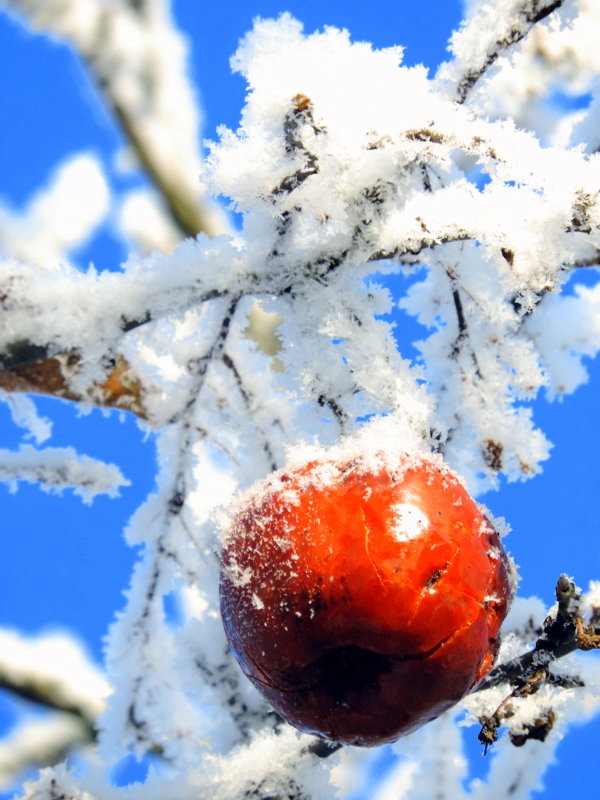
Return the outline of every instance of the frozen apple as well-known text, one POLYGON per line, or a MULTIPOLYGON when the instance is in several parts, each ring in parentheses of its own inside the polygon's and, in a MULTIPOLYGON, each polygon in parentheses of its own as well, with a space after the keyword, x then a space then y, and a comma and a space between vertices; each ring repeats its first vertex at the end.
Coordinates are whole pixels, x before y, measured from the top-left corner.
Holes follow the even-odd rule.
POLYGON ((491 667, 499 644, 499 630, 511 597, 511 568, 497 532, 454 474, 439 459, 399 453, 367 457, 321 458, 272 475, 244 496, 225 538, 222 556, 221 609, 226 635, 243 671, 282 716, 299 729, 335 741, 358 745, 376 745, 394 740, 440 715, 465 695, 491 667))

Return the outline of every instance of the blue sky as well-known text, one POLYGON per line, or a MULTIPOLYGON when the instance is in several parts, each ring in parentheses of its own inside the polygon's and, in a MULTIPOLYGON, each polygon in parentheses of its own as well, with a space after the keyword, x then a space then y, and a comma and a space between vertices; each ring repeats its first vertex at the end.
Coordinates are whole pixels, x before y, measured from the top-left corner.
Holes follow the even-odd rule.
MULTIPOLYGON (((82 637, 96 660, 102 657, 102 639, 117 608, 121 607, 135 553, 123 543, 122 531, 129 517, 153 486, 154 454, 152 438, 131 419, 96 411, 83 415, 73 406, 42 398, 38 408, 54 420, 53 446, 75 445, 84 453, 118 463, 131 483, 116 501, 101 497, 88 507, 67 492, 61 499, 25 485, 14 495, 0 485, 3 531, 0 543, 0 624, 32 633, 64 625, 82 637)), ((495 515, 506 517, 514 531, 506 543, 520 567, 522 595, 537 594, 550 605, 555 579, 564 571, 584 587, 600 574, 600 549, 596 528, 600 451, 595 423, 600 385, 600 366, 590 362, 590 383, 562 401, 551 404, 542 399, 533 404, 536 420, 555 446, 543 474, 525 483, 506 485, 482 499, 495 515)), ((108 165, 119 146, 119 133, 98 101, 76 58, 64 47, 42 37, 33 36, 0 15, 0 99, 3 123, 0 127, 0 199, 17 210, 63 158, 76 151, 92 150, 108 165)), ((193 0, 174 0, 175 17, 192 42, 192 75, 199 89, 205 116, 204 136, 214 139, 217 125, 237 126, 245 89, 241 76, 230 73, 228 59, 255 16, 269 17, 287 10, 304 22, 307 31, 327 25, 349 28, 354 39, 373 41, 376 46, 405 45, 405 61, 434 67, 444 58, 447 38, 460 19, 460 4, 454 0, 435 0, 429 3, 384 0, 332 2, 228 2, 201 4, 193 0)), ((576 733, 562 743, 558 752, 561 764, 547 772, 545 798, 563 797, 567 786, 570 796, 588 796, 594 770, 576 733)), ((74 257, 83 267, 91 261, 105 269, 125 258, 125 251, 107 224, 88 246, 74 257)), ((1 449, 16 446, 20 437, 4 407, 0 407, 1 449)), ((132 186, 137 178, 115 177, 117 191, 132 186)), ((0 724, 11 724, 8 708, 0 696, 0 724)), ((600 722, 583 731, 591 742, 600 735, 600 722)))

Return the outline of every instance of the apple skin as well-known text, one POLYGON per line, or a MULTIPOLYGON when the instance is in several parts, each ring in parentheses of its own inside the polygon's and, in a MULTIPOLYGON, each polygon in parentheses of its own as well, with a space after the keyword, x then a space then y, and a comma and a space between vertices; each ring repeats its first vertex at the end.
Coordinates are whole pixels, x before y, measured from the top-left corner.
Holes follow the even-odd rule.
POLYGON ((245 496, 225 537, 222 555, 221 612, 227 638, 243 671, 283 718, 299 729, 333 741, 370 747, 392 741, 434 719, 461 699, 491 669, 499 644, 499 631, 512 594, 512 569, 497 532, 452 472, 438 458, 399 454, 376 459, 318 460, 273 475, 245 496))

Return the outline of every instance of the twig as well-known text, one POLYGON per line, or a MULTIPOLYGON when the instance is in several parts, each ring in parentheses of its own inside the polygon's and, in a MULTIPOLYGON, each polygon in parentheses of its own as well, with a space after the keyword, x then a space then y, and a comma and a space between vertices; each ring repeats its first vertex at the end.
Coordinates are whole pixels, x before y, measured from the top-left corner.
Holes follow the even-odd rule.
POLYGON ((99 86, 107 96, 109 104, 122 130, 129 142, 142 167, 161 196, 172 219, 184 237, 194 237, 201 232, 210 237, 225 231, 216 227, 210 215, 199 198, 193 195, 180 183, 174 183, 170 176, 154 156, 144 139, 142 130, 136 125, 133 117, 124 106, 117 101, 110 91, 110 82, 97 77, 99 86))
MULTIPOLYGON (((527 697, 535 693, 546 683, 557 683, 571 687, 583 685, 578 679, 562 679, 552 675, 550 665, 555 661, 577 650, 600 649, 600 636, 592 623, 585 623, 580 614, 580 596, 573 582, 564 573, 558 580, 556 587, 558 606, 556 616, 547 618, 545 622, 542 635, 536 642, 533 650, 493 669, 473 691, 478 692, 506 683, 515 687, 500 704, 492 715, 484 720, 478 737, 485 750, 498 739, 498 728, 506 718, 509 700, 527 697)), ((540 720, 536 720, 528 732, 519 737, 520 745, 528 738, 540 738, 540 720)), ((546 718, 545 726, 550 723, 550 717, 546 718)))
POLYGON ((285 116, 283 127, 285 150, 288 157, 295 158, 300 157, 304 163, 302 167, 284 178, 272 192, 273 196, 287 195, 296 189, 310 176, 318 173, 318 157, 305 147, 302 138, 302 127, 309 126, 315 134, 323 133, 325 129, 317 126, 314 121, 312 101, 304 95, 298 94, 292 100, 292 108, 285 116))
POLYGON ((492 45, 488 48, 482 64, 466 72, 458 83, 455 96, 455 101, 460 104, 465 102, 470 92, 481 78, 497 60, 502 53, 525 37, 534 25, 543 20, 562 5, 563 0, 551 0, 545 4, 544 0, 525 0, 513 19, 513 23, 503 35, 494 41, 492 45))
POLYGON ((181 56, 182 48, 171 43, 180 35, 170 20, 165 21, 156 14, 156 6, 143 0, 129 0, 125 3, 100 3, 90 10, 83 36, 81 26, 72 24, 68 4, 60 4, 54 15, 44 15, 43 4, 6 0, 17 12, 28 20, 33 28, 40 27, 48 33, 69 43, 81 57, 99 91, 144 170, 162 198, 170 219, 183 237, 196 236, 200 231, 211 237, 227 231, 224 215, 210 209, 201 184, 194 173, 201 170, 201 157, 197 147, 197 131, 187 123, 185 107, 193 107, 193 91, 181 56), (169 135, 175 141, 183 141, 187 152, 186 174, 179 166, 179 162, 171 156, 165 158, 147 131, 147 120, 165 118, 161 110, 166 104, 166 93, 173 90, 173 80, 178 92, 189 101, 181 104, 184 115, 173 115, 168 120, 169 135), (122 50, 120 39, 124 26, 137 28, 137 35, 147 46, 122 50), (178 72, 171 71, 171 81, 168 86, 156 76, 168 71, 167 58, 178 72), (156 31, 162 24, 167 33, 157 40, 156 31), (123 92, 122 72, 127 73, 127 91, 123 92))
MULTIPOLYGON (((223 363, 232 374, 237 387, 249 415, 253 415, 253 398, 248 390, 245 386, 242 376, 231 356, 225 351, 222 356, 223 363)), ((265 430, 258 425, 256 425, 258 431, 260 432, 264 454, 269 464, 271 471, 277 470, 277 462, 265 430)))
POLYGON ((50 710, 66 713, 76 718, 80 722, 82 729, 82 738, 90 742, 95 741, 97 734, 96 721, 81 704, 77 704, 64 697, 59 687, 50 682, 37 681, 31 680, 18 682, 10 678, 6 673, 0 672, 0 689, 8 692, 12 695, 50 710))
MULTIPOLYGON (((188 493, 186 461, 194 461, 192 444, 196 431, 193 418, 210 366, 220 361, 223 357, 231 325, 240 300, 240 295, 228 298, 212 343, 206 354, 187 365, 194 378, 188 391, 188 398, 182 409, 169 420, 169 425, 177 425, 178 454, 164 512, 164 529, 157 539, 148 574, 144 596, 139 613, 131 624, 131 637, 136 639, 135 646, 139 652, 142 663, 146 657, 145 649, 148 641, 147 626, 161 599, 161 583, 165 561, 170 560, 187 579, 189 584, 195 584, 199 577, 184 564, 175 546, 170 544, 172 526, 179 522, 193 544, 198 547, 183 518, 188 493)), ((150 673, 142 667, 139 673, 133 678, 127 712, 127 722, 139 744, 146 744, 151 751, 160 751, 160 745, 154 741, 151 728, 139 699, 144 684, 150 673)))

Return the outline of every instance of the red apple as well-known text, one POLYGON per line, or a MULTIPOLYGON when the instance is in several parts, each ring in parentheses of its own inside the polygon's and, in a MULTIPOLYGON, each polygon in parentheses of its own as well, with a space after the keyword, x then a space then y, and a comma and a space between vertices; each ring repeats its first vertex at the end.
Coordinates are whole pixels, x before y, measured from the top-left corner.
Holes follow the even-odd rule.
POLYGON ((244 673, 288 722, 300 729, 331 740, 356 745, 376 745, 397 739, 440 715, 468 692, 492 666, 499 643, 498 633, 511 597, 511 568, 497 532, 454 474, 438 458, 398 454, 340 459, 326 458, 273 474, 245 496, 225 537, 222 556, 221 611, 227 637, 244 673))

